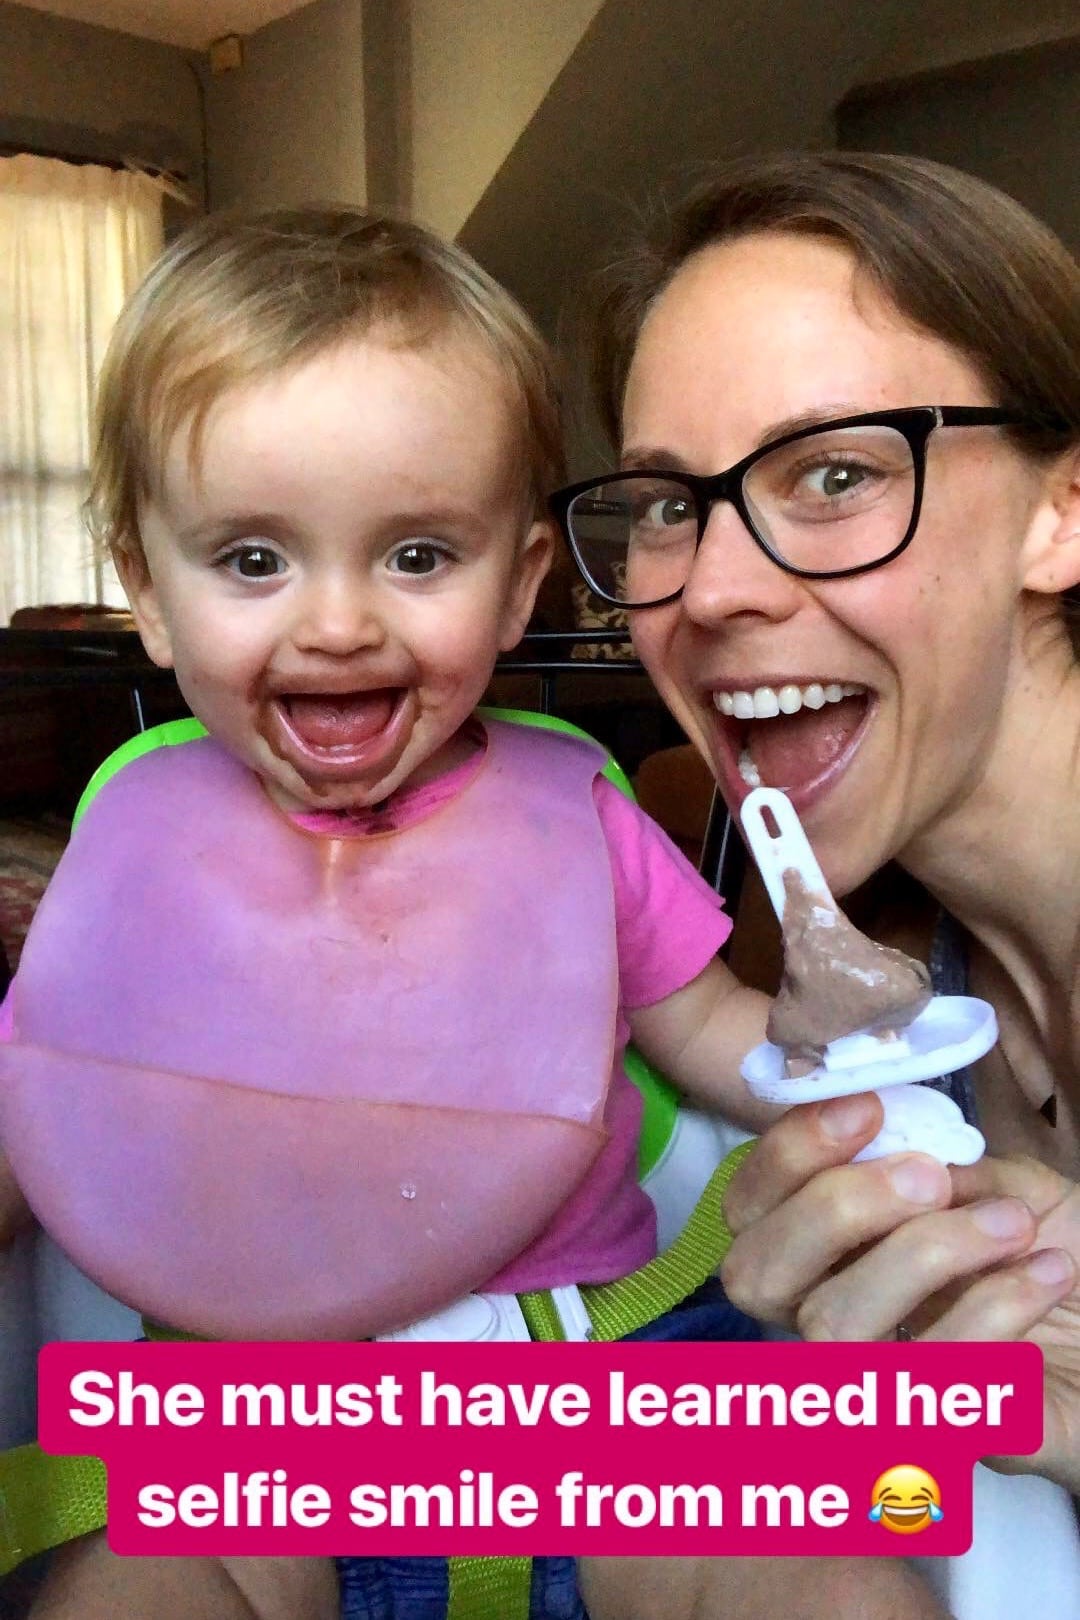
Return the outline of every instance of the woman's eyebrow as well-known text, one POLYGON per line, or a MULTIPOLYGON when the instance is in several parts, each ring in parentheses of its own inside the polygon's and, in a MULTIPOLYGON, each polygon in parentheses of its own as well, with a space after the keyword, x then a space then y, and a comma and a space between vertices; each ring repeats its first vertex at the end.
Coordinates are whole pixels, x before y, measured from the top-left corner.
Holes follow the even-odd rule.
MULTIPOLYGON (((837 420, 865 413, 865 405, 850 401, 833 401, 812 407, 771 423, 762 430, 747 452, 750 453, 776 440, 805 429, 825 425, 832 420, 837 420)), ((645 447, 634 447, 624 451, 620 459, 620 470, 653 470, 685 473, 693 470, 690 464, 676 453, 668 449, 645 447)))
POLYGON ((620 458, 620 471, 652 470, 676 473, 684 473, 692 471, 690 465, 675 453, 667 450, 645 448, 625 450, 620 458))
POLYGON ((838 420, 867 413, 864 405, 850 401, 836 401, 812 407, 771 424, 759 437, 754 448, 758 448, 775 440, 806 429, 826 425, 833 420, 838 420))

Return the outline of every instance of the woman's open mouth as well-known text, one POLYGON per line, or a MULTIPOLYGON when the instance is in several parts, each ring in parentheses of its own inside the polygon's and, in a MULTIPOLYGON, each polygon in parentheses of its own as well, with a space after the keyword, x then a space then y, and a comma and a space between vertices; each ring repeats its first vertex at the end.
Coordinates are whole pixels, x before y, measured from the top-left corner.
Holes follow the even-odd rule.
POLYGON ((302 774, 313 770, 326 777, 346 777, 359 770, 376 766, 396 748, 407 715, 406 688, 381 688, 372 690, 337 693, 277 693, 271 705, 274 750, 291 761, 302 774))
POLYGON ((815 681, 713 690, 711 699, 718 715, 726 783, 739 801, 751 788, 763 785, 779 788, 789 794, 797 808, 804 808, 826 790, 849 762, 862 739, 874 706, 872 691, 861 684, 837 681, 815 681))

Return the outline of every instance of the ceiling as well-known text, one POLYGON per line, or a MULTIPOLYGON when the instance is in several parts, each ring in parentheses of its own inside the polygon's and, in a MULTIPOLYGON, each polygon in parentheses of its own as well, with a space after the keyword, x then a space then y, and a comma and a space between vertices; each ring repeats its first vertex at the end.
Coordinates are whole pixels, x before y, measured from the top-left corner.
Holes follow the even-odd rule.
POLYGON ((310 0, 18 0, 19 4, 33 9, 179 46, 202 50, 213 40, 229 33, 249 34, 282 16, 301 9, 310 0))

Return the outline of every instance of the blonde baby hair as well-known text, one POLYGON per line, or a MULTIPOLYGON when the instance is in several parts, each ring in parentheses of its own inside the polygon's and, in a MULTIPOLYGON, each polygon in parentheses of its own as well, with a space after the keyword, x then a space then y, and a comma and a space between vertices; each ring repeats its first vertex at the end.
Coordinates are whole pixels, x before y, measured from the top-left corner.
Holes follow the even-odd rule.
POLYGON ((119 316, 99 379, 93 433, 87 521, 98 546, 140 558, 139 505, 158 492, 166 453, 177 431, 185 429, 195 466, 210 409, 229 391, 302 363, 351 336, 363 337, 375 329, 394 342, 419 347, 450 332, 475 339, 506 377, 512 406, 520 410, 523 454, 537 514, 563 475, 561 414, 548 346, 515 300, 464 251, 418 225, 384 214, 343 207, 307 207, 287 210, 222 212, 207 216, 177 238, 156 263, 119 316))

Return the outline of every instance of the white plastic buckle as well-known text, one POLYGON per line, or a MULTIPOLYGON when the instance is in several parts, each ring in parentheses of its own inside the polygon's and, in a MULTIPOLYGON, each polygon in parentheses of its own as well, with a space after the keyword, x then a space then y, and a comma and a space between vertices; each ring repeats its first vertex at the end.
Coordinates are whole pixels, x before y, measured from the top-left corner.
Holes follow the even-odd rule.
POLYGON ((553 1288, 549 1291, 567 1341, 580 1342, 592 1339, 594 1330, 577 1285, 565 1285, 553 1288))
POLYGON ((377 1336, 378 1342, 529 1342, 531 1337, 523 1314, 515 1296, 511 1294, 481 1294, 471 1293, 442 1310, 393 1333, 377 1336))
MULTIPOLYGON (((484 1294, 470 1293, 444 1309, 395 1332, 377 1336, 377 1342, 531 1342, 531 1336, 516 1296, 512 1294, 484 1294)), ((592 1326, 579 1291, 575 1284, 550 1289, 554 1307, 567 1341, 580 1342, 592 1338, 592 1326)))

